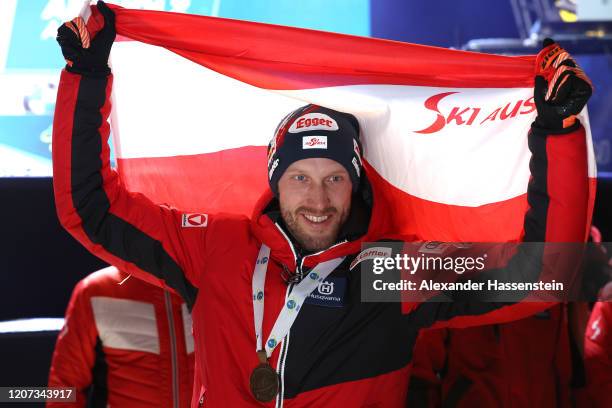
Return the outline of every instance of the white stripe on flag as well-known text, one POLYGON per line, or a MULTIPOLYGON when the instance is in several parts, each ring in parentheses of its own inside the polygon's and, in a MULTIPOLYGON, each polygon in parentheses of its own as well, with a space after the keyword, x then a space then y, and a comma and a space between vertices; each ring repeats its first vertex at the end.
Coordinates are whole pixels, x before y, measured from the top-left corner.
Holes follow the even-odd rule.
POLYGON ((260 89, 214 72, 162 48, 135 42, 116 42, 113 47, 112 64, 114 74, 112 126, 118 158, 162 157, 208 153, 250 145, 267 145, 277 125, 285 114, 305 104, 294 99, 260 89))

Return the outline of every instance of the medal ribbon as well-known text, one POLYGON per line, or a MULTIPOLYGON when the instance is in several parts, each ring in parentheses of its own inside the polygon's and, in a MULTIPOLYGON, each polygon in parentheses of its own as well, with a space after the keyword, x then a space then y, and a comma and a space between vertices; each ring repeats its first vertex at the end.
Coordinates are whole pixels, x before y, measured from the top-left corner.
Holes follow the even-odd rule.
MULTIPOLYGON (((265 346, 266 355, 269 358, 273 351, 288 333, 296 318, 305 300, 310 294, 315 289, 342 263, 345 257, 341 257, 320 263, 316 266, 305 276, 301 282, 294 286, 275 322, 271 332, 266 341, 265 346)), ((256 351, 262 350, 262 331, 264 308, 264 293, 265 279, 270 258, 270 248, 262 244, 257 259, 252 280, 254 317, 256 340, 256 351)))

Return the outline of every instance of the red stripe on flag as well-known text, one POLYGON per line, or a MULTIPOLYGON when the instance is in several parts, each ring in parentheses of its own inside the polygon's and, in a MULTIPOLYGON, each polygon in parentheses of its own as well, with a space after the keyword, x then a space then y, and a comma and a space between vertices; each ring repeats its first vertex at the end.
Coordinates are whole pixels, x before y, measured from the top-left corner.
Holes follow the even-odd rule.
POLYGON ((242 214, 251 217, 254 205, 267 186, 266 169, 266 146, 248 146, 213 153, 185 156, 145 158, 118 159, 118 171, 128 190, 142 193, 155 203, 168 204, 181 210, 197 212, 242 214))
MULTIPOLYGON (((259 23, 203 16, 145 10, 129 10, 110 4, 116 14, 116 25, 118 34, 141 42, 164 47, 195 62, 228 76, 262 88, 286 90, 360 84, 386 84, 419 85, 466 88, 498 87, 503 88, 532 87, 534 57, 511 57, 468 52, 341 34, 259 23)), ((92 8, 93 16, 99 12, 92 8)))
MULTIPOLYGON (((256 202, 267 187, 265 155, 266 148, 252 146, 199 155, 153 158, 119 159, 119 172, 129 190, 141 192, 157 203, 165 203, 184 210, 201 211, 208 213, 235 213, 251 216, 256 202)), ((398 189, 383 179, 366 163, 369 178, 372 183, 378 202, 374 210, 385 209, 385 213, 374 214, 382 233, 391 231, 395 235, 415 235, 423 240, 500 242, 515 241, 522 233, 523 216, 527 208, 526 194, 507 200, 475 207, 468 207, 438 203, 416 197, 398 189)))
POLYGON ((384 228, 391 228, 386 232, 393 232, 406 236, 414 235, 423 240, 470 242, 507 242, 516 241, 522 235, 523 223, 523 218, 528 206, 526 194, 510 199, 475 207, 471 207, 439 203, 416 197, 396 188, 375 172, 368 171, 369 178, 375 190, 375 196, 386 201, 381 207, 388 209, 389 213, 388 217, 392 223, 384 228))

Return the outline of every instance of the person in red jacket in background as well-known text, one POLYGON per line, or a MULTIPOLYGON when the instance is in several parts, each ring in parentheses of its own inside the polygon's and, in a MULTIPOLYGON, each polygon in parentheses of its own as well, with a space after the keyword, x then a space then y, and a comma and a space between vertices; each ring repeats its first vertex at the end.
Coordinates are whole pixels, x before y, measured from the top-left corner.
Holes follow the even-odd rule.
POLYGON ((121 407, 132 408, 145 407, 176 408, 189 406, 193 382, 194 350, 190 314, 184 302, 178 295, 149 284, 120 271, 114 267, 109 267, 93 273, 79 282, 73 291, 67 311, 65 324, 59 335, 53 356, 48 383, 49 387, 76 387, 77 403, 59 402, 47 403, 47 407, 121 407))
POLYGON ((417 342, 409 394, 409 408, 442 406, 463 407, 569 407, 571 398, 572 359, 566 309, 566 305, 558 305, 533 316, 509 323, 461 329, 429 330, 422 333, 417 342))

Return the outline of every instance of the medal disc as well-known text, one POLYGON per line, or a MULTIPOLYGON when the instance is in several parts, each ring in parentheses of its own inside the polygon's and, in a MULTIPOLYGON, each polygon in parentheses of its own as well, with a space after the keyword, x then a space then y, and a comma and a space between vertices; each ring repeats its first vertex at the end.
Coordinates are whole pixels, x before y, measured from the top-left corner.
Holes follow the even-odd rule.
POLYGON ((253 371, 250 377, 250 384, 251 392, 258 401, 263 402, 268 402, 273 400, 279 392, 279 380, 278 375, 274 369, 267 363, 261 363, 253 371))

